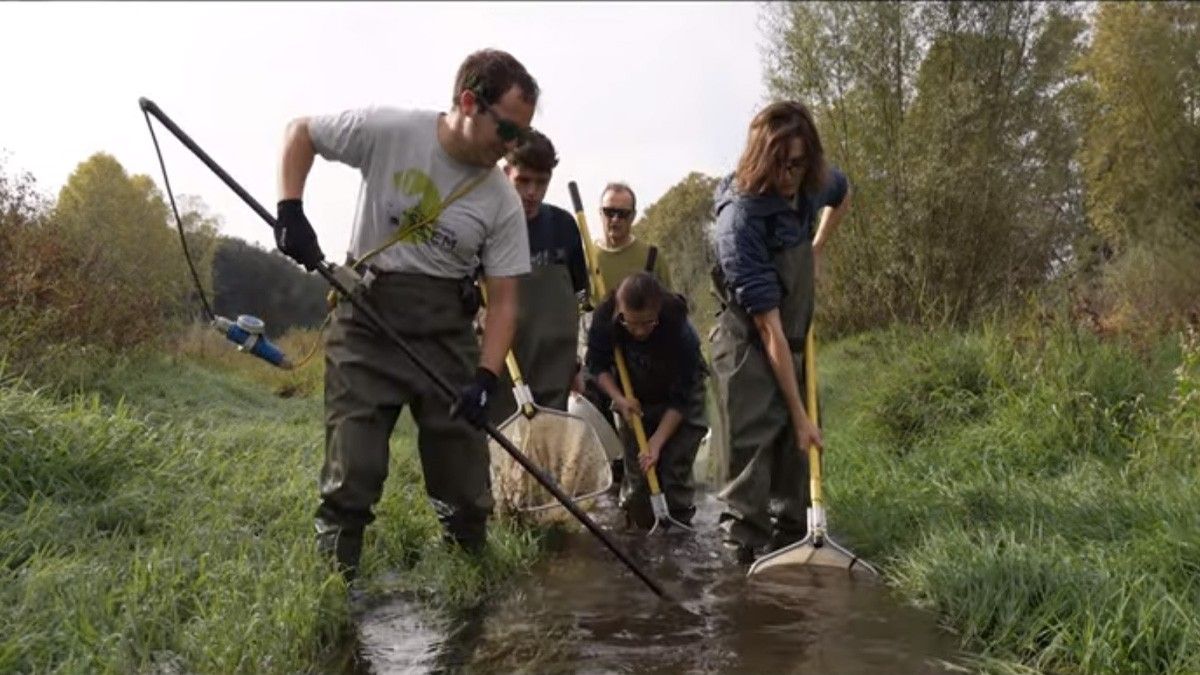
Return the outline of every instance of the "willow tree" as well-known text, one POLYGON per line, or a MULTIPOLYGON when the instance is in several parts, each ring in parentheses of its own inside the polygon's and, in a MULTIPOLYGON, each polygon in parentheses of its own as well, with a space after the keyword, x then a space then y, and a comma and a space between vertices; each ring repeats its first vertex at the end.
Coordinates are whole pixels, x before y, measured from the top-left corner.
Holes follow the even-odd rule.
POLYGON ((854 192, 852 212, 830 247, 819 288, 823 321, 837 330, 857 330, 897 320, 923 323, 964 321, 1043 282, 1083 227, 1076 168, 1070 163, 1075 149, 1079 78, 1068 66, 1078 57, 1078 39, 1085 26, 1076 8, 1029 3, 790 3, 771 7, 765 77, 772 97, 799 99, 813 108, 830 160, 848 173, 854 192))
POLYGON ((1086 181, 1088 216, 1112 258, 1105 277, 1118 308, 1145 318, 1166 318, 1185 310, 1200 311, 1200 195, 1200 5, 1188 3, 1104 3, 1097 13, 1092 46, 1080 63, 1091 84, 1092 110, 1079 154, 1086 181))

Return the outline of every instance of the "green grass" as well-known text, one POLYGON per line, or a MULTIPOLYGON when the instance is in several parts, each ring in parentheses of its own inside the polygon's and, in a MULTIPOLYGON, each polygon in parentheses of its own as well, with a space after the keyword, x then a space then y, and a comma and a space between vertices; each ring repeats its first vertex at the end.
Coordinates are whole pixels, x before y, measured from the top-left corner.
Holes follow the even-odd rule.
MULTIPOLYGON (((92 368, 81 392, 77 378, 49 377, 56 385, 42 390, 8 376, 0 391, 0 672, 319 672, 344 635, 349 618, 344 584, 322 562, 314 550, 312 523, 323 434, 319 393, 281 398, 257 381, 257 362, 246 356, 240 370, 143 353, 92 368)), ((394 439, 390 478, 364 553, 364 586, 368 593, 407 592, 443 606, 467 606, 531 565, 540 550, 536 533, 503 523, 491 528, 491 547, 477 560, 440 545, 438 525, 424 495, 406 416, 394 439)))
POLYGON ((984 672, 1200 673, 1200 459, 1200 351, 1195 340, 1181 348, 1178 337, 1165 338, 1153 349, 1140 351, 1120 342, 1102 342, 1064 326, 1035 329, 983 329, 968 333, 923 333, 901 330, 869 334, 834 344, 817 354, 828 443, 826 473, 831 527, 857 552, 881 564, 890 583, 910 601, 938 612, 984 672))
MULTIPOLYGON (((983 329, 966 333, 875 332, 822 347, 818 357, 828 449, 826 471, 830 522, 840 540, 881 567, 898 594, 939 614, 983 673, 1195 673, 1200 667, 1200 365, 1198 341, 1165 338, 1148 350, 1051 326, 983 329)), ((349 619, 344 587, 315 554, 311 532, 322 440, 319 356, 301 372, 283 373, 199 339, 179 358, 148 352, 119 357, 62 346, 27 373, 35 380, 0 377, 0 672, 323 672, 338 654, 349 619)), ((422 487, 407 416, 394 437, 390 478, 364 553, 364 587, 369 594, 401 592, 447 608, 468 608, 532 564, 546 543, 541 532, 496 523, 488 553, 476 560, 443 547, 422 487)))

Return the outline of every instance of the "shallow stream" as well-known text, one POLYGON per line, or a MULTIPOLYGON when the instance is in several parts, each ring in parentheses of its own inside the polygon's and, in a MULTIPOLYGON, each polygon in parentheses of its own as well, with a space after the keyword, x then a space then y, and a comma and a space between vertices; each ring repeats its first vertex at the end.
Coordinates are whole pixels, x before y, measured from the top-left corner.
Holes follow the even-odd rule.
POLYGON ((624 529, 612 500, 604 499, 591 513, 639 563, 681 603, 660 600, 587 532, 564 534, 550 555, 527 576, 479 606, 453 613, 431 610, 414 601, 395 597, 359 613, 355 672, 392 673, 459 672, 500 673, 956 673, 957 641, 937 627, 933 616, 895 601, 884 584, 827 568, 784 568, 746 578, 746 567, 736 565, 724 551, 716 527, 719 504, 710 494, 702 496, 695 520, 696 534, 679 531, 651 536, 624 529))

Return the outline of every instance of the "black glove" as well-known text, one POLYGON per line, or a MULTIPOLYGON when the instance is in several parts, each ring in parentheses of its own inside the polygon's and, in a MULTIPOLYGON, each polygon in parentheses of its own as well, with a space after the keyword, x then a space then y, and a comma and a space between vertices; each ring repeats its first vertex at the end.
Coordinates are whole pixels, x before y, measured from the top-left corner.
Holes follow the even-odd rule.
POLYGON ((274 229, 276 243, 280 251, 302 265, 309 271, 316 269, 319 263, 325 258, 319 246, 315 232, 304 214, 301 199, 287 199, 278 202, 276 225, 274 229))
POLYGON ((486 368, 478 367, 473 382, 465 386, 460 390, 458 398, 452 406, 450 411, 451 417, 461 416, 475 427, 482 428, 487 421, 486 410, 490 397, 498 381, 498 376, 486 368))

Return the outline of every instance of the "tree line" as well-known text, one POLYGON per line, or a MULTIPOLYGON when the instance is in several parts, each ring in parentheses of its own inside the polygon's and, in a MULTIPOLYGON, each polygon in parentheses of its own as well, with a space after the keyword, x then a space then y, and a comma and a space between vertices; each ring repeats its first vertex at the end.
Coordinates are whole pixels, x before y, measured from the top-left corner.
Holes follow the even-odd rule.
MULTIPOLYGON (((1099 331, 1157 329, 1200 317, 1200 3, 930 3, 785 3, 764 6, 764 80, 769 97, 801 100, 814 111, 830 161, 846 171, 853 185, 852 209, 822 257, 819 279, 819 324, 832 336, 903 322, 921 325, 962 324, 1035 299, 1054 302, 1099 331)), ((101 152, 80 163, 54 200, 40 194, 32 176, 0 173, 0 329, 8 345, 74 341, 114 348, 130 346, 202 316, 201 299, 180 248, 186 242, 205 296, 219 315, 251 313, 265 320, 271 333, 318 325, 325 314, 325 284, 276 253, 219 234, 221 222, 198 198, 181 199, 182 242, 169 206, 149 176, 129 175, 113 156, 101 152)), ((646 209, 634 231, 663 249, 679 291, 688 297, 698 327, 707 332, 719 307, 710 289, 712 193, 718 177, 693 171, 646 209)), ((724 132, 744 136, 744 127, 724 132)))
POLYGON ((265 320, 270 333, 276 336, 292 326, 318 326, 325 315, 325 284, 319 277, 307 274, 280 254, 219 234, 220 222, 197 197, 179 199, 182 236, 168 204, 148 175, 129 175, 113 156, 99 152, 78 165, 53 201, 40 193, 33 175, 10 175, 0 167, 0 318, 0 334, 7 355, 20 358, 49 344, 77 343, 118 350, 147 342, 193 320, 206 318, 196 280, 215 313, 231 317, 248 312, 265 320), (196 270, 194 277, 182 252, 185 245, 196 270))
MULTIPOLYGON (((818 313, 823 329, 842 335, 898 322, 922 325, 966 323, 1001 308, 1023 305, 1032 296, 1054 300, 1098 330, 1163 328, 1200 313, 1200 5, 1189 3, 949 3, 783 3, 765 7, 764 77, 770 97, 802 100, 815 114, 829 160, 846 171, 853 185, 852 209, 820 262, 818 313)), ((667 250, 673 279, 707 311, 709 253, 701 242, 712 221, 712 177, 693 172, 647 209, 634 231, 667 250)))

